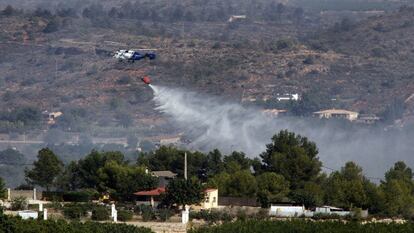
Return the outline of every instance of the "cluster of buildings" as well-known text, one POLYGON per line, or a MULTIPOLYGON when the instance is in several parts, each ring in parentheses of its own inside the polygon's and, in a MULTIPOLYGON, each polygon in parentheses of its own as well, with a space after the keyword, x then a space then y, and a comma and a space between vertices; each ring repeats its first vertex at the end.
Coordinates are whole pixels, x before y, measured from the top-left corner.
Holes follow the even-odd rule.
MULTIPOLYGON (((323 206, 312 209, 306 209, 304 205, 298 205, 286 203, 281 204, 272 204, 268 212, 269 216, 284 218, 305 217, 314 217, 319 215, 352 216, 354 212, 331 206, 323 206)), ((222 197, 223 201, 219 204, 219 198, 218 189, 210 188, 204 190, 205 197, 200 203, 189 206, 186 206, 186 211, 183 211, 183 218, 188 222, 188 212, 190 208, 193 210, 204 210, 219 209, 227 207, 235 207, 237 206, 243 209, 247 208, 260 209, 257 204, 246 202, 246 200, 239 201, 229 200, 235 198, 222 197)), ((154 208, 160 203, 162 195, 166 192, 166 187, 170 181, 176 178, 178 175, 170 171, 151 171, 151 175, 158 178, 158 187, 154 189, 135 192, 136 200, 136 204, 139 205, 143 204, 151 206, 154 208)), ((8 189, 7 196, 8 204, 14 197, 21 196, 26 197, 30 205, 31 204, 39 204, 39 211, 46 213, 46 220, 47 218, 47 210, 42 207, 48 202, 42 200, 42 192, 37 192, 36 189, 30 190, 14 190, 8 189)), ((38 211, 25 210, 23 211, 18 211, 17 215, 21 216, 24 219, 32 218, 37 219, 38 211)), ((111 215, 116 223, 116 210, 114 205, 112 205, 111 215)), ((363 210, 359 213, 361 217, 368 217, 368 210, 363 210)))
MULTIPOLYGON (((313 217, 319 214, 322 215, 348 216, 355 214, 351 211, 345 210, 344 209, 331 206, 321 206, 310 210, 306 209, 304 205, 284 204, 271 205, 269 212, 270 216, 287 218, 285 217, 313 217)), ((157 188, 150 190, 140 191, 133 194, 137 197, 136 205, 143 204, 155 207, 159 204, 160 198, 166 191, 166 186, 170 180, 174 179, 178 175, 170 171, 154 171, 150 174, 158 178, 159 184, 157 188)), ((237 198, 222 197, 223 201, 219 204, 219 200, 218 189, 204 189, 205 199, 200 203, 189 207, 194 210, 208 210, 222 208, 229 206, 251 207, 253 205, 246 200, 228 200, 231 199, 241 199, 237 198)), ((364 209, 361 213, 362 217, 368 217, 368 211, 364 209)))
MULTIPOLYGON (((318 112, 313 112, 313 117, 321 119, 343 119, 351 122, 367 124, 373 124, 381 120, 379 117, 373 114, 360 114, 357 112, 341 109, 325 109, 327 110, 316 111, 318 112)), ((262 113, 267 116, 277 118, 275 117, 287 116, 289 112, 287 110, 283 109, 265 109, 261 111, 263 112, 262 113)))

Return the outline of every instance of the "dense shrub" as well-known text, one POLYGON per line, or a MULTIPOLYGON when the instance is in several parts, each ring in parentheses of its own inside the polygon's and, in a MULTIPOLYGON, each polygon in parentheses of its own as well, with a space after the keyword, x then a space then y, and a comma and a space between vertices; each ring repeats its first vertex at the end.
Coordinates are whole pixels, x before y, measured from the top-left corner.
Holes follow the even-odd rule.
POLYGON ((63 213, 66 218, 73 219, 79 219, 86 216, 88 210, 90 209, 88 205, 74 204, 68 204, 70 205, 65 205, 63 208, 63 213))
POLYGON ((97 221, 101 221, 108 220, 109 218, 109 211, 106 207, 102 206, 95 206, 97 207, 93 208, 92 215, 92 219, 97 221))
POLYGON ((62 195, 63 200, 67 202, 87 202, 93 199, 93 194, 89 192, 84 191, 80 191, 78 192, 67 192, 62 195))
POLYGON ((363 224, 356 222, 350 222, 346 223, 339 221, 314 222, 303 220, 281 221, 268 221, 252 220, 250 221, 240 221, 229 223, 225 223, 221 225, 212 227, 208 227, 190 230, 189 233, 271 233, 275 232, 280 233, 291 232, 312 233, 310 232, 327 233, 387 233, 414 232, 414 223, 398 224, 385 224, 375 223, 363 224))
POLYGON ((159 209, 158 212, 158 216, 160 220, 165 222, 166 221, 170 219, 173 214, 173 211, 169 209, 159 209))
POLYGON ((29 210, 33 210, 37 211, 39 208, 39 204, 28 204, 28 208, 29 210))
POLYGON ((312 219, 319 220, 335 219, 339 219, 342 217, 336 214, 331 214, 317 213, 312 216, 312 219))
POLYGON ((156 216, 154 211, 151 206, 146 206, 144 205, 140 207, 140 210, 143 221, 148 221, 156 219, 156 216))
POLYGON ((20 197, 13 198, 13 199, 11 203, 11 209, 14 210, 23 210, 27 208, 28 207, 28 203, 26 197, 18 196, 20 197))
POLYGON ((31 233, 45 233, 49 232, 64 233, 97 233, 95 232, 104 233, 153 233, 150 229, 128 225, 123 224, 119 224, 88 222, 84 223, 78 222, 67 222, 62 220, 58 221, 48 220, 49 221, 29 220, 22 220, 17 217, 13 217, 5 215, 1 211, 0 216, 0 232, 8 232, 31 233))
POLYGON ((53 200, 55 201, 76 202, 87 202, 96 198, 100 194, 95 190, 83 190, 81 191, 60 192, 47 191, 43 192, 42 197, 43 195, 43 199, 51 201, 53 200))
POLYGON ((269 211, 270 210, 266 209, 261 208, 261 209, 250 217, 253 219, 260 220, 264 220, 269 218, 269 211))
POLYGON ((117 213, 117 217, 119 221, 128 221, 132 220, 133 216, 133 213, 130 211, 123 210, 119 210, 117 213))
POLYGON ((46 26, 43 30, 44 33, 50 33, 58 31, 60 26, 58 20, 54 19, 53 19, 49 21, 46 26))
POLYGON ((62 208, 63 207, 62 203, 54 200, 50 203, 48 203, 44 205, 44 208, 50 209, 54 209, 57 210, 62 208))
POLYGON ((199 212, 190 212, 190 219, 202 219, 208 222, 215 223, 213 222, 226 221, 232 221, 234 217, 227 212, 221 211, 212 211, 202 210, 199 212))

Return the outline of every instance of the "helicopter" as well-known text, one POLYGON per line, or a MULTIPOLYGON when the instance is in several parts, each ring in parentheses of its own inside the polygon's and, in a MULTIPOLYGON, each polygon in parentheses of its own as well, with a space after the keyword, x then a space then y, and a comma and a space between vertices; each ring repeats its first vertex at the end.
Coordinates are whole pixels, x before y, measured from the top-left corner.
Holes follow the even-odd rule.
POLYGON ((125 61, 133 62, 141 60, 147 58, 150 60, 152 60, 156 59, 156 54, 153 52, 145 52, 145 53, 134 51, 136 50, 119 50, 114 53, 113 57, 119 60, 120 61, 127 60, 125 61))

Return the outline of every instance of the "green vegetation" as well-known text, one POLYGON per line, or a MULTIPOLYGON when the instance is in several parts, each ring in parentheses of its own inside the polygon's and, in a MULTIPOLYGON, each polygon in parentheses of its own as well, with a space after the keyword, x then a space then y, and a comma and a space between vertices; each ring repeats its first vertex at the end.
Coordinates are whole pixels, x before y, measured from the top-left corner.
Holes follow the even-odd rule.
POLYGON ((40 150, 37 157, 38 159, 34 164, 33 169, 26 171, 26 176, 29 183, 45 187, 47 191, 55 184, 56 178, 62 171, 63 167, 63 164, 51 150, 46 148, 40 150))
POLYGON ((26 130, 36 128, 40 125, 41 121, 41 112, 38 108, 32 107, 18 107, 8 111, 0 111, 0 132, 6 133, 10 132, 10 130, 19 132, 20 131, 26 129, 26 130))
MULTIPOLYGON (((185 151, 170 147, 162 146, 153 152, 143 153, 137 158, 137 164, 128 164, 121 152, 103 152, 93 151, 83 159, 70 163, 63 168, 52 151, 46 148, 39 151, 39 160, 35 162, 34 168, 26 173, 30 181, 51 188, 58 188, 58 192, 45 192, 44 196, 50 200, 61 200, 77 202, 87 202, 98 199, 102 194, 110 194, 111 199, 123 202, 134 201, 133 193, 138 191, 152 189, 157 186, 157 180, 145 172, 146 166, 153 170, 169 170, 179 173, 179 177, 169 182, 159 207, 178 208, 188 205, 200 203, 204 198, 203 190, 207 188, 218 188, 220 196, 248 198, 256 199, 263 208, 275 202, 282 202, 302 204, 309 208, 320 206, 326 204, 350 210, 368 209, 370 214, 385 216, 412 218, 414 214, 414 192, 413 171, 403 162, 397 162, 385 175, 385 179, 378 185, 372 182, 364 176, 362 168, 353 162, 347 162, 342 168, 327 175, 321 171, 322 163, 318 157, 318 147, 305 137, 283 130, 273 136, 265 151, 256 159, 249 159, 244 153, 236 152, 224 156, 217 150, 207 153, 185 151), (182 179, 184 153, 188 153, 188 167, 190 176, 188 180, 182 179), (39 172, 41 167, 49 171, 49 176, 39 172)), ((168 219, 169 213, 159 212, 148 206, 141 206, 138 211, 146 221, 158 218, 164 221, 168 219)), ((87 207, 83 205, 65 206, 64 212, 67 217, 78 219, 85 216, 87 207)), ((214 220, 225 218, 218 213, 201 213, 205 218, 214 220)), ((107 219, 104 209, 96 209, 93 219, 107 219)), ((239 215, 237 219, 245 219, 245 215, 239 215)))
POLYGON ((141 205, 140 208, 140 213, 142 217, 143 221, 148 221, 155 220, 156 218, 156 214, 152 207, 150 206, 145 205, 141 205))
POLYGON ((7 197, 7 191, 3 178, 0 177, 0 199, 3 199, 7 197))
POLYGON ((164 222, 169 220, 170 218, 174 213, 172 210, 166 208, 162 208, 157 211, 157 215, 160 220, 164 222))
POLYGON ((106 207, 102 206, 97 206, 93 208, 92 213, 92 220, 101 221, 108 220, 110 215, 109 211, 106 207))
POLYGON ((18 196, 20 197, 16 197, 12 199, 11 204, 11 209, 14 210, 25 210, 28 206, 28 202, 26 197, 18 196))
POLYGON ((289 182, 285 180, 283 176, 273 172, 266 172, 257 176, 258 188, 257 198, 260 203, 262 207, 266 208, 270 206, 271 203, 282 202, 284 198, 288 195, 289 191, 289 182))
POLYGON ((76 233, 80 232, 85 233, 94 233, 98 232, 103 233, 151 233, 152 231, 146 228, 140 228, 129 225, 122 224, 98 223, 90 222, 82 223, 77 221, 69 223, 63 220, 57 221, 49 220, 45 221, 37 220, 21 220, 20 218, 8 216, 1 213, 0 216, 0 232, 8 232, 31 233, 43 233, 47 232, 72 233, 76 233))
POLYGON ((73 162, 66 166, 59 179, 58 187, 66 191, 73 191, 81 189, 92 189, 102 193, 110 193, 112 198, 122 200, 129 200, 133 197, 133 193, 142 190, 154 188, 156 185, 156 179, 148 174, 145 173, 145 168, 141 166, 128 165, 123 156, 120 152, 104 152, 92 151, 89 155, 77 162, 73 162))
POLYGON ((228 213, 223 211, 216 211, 214 210, 210 211, 204 210, 202 210, 198 212, 190 212, 190 219, 202 219, 210 223, 215 223, 220 221, 227 222, 231 221, 234 217, 228 213))
POLYGON ((312 232, 325 233, 343 233, 347 232, 358 233, 408 233, 414 230, 414 223, 398 224, 391 224, 381 223, 383 224, 373 223, 363 224, 355 222, 351 222, 345 223, 338 221, 314 222, 304 220, 280 221, 248 220, 250 221, 239 221, 232 223, 224 223, 223 225, 190 230, 190 233, 271 233, 276 232, 280 233, 289 232, 314 233, 312 232))
POLYGON ((18 151, 13 149, 9 149, 11 148, 7 149, 2 151, 0 151, 0 163, 8 165, 18 165, 24 163, 26 160, 25 156, 18 151))
POLYGON ((132 220, 133 216, 133 212, 125 210, 119 210, 117 213, 117 217, 119 221, 123 221, 123 222, 132 220))
POLYGON ((204 198, 204 194, 202 184, 198 180, 192 179, 188 180, 177 178, 171 181, 170 181, 166 189, 165 197, 163 197, 162 204, 163 205, 171 208, 174 205, 181 206, 183 209, 185 205, 199 204, 204 198))
POLYGON ((68 204, 63 207, 63 213, 66 218, 74 220, 79 220, 87 215, 87 211, 89 210, 91 206, 90 205, 78 204, 68 204))

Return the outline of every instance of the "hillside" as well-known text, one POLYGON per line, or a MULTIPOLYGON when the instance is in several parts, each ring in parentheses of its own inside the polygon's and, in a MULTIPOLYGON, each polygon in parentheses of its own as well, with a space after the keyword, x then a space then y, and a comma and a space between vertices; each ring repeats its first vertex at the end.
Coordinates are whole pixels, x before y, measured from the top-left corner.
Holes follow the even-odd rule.
MULTIPOLYGON (((226 20, 166 21, 162 19, 150 20, 130 19, 120 15, 107 18, 107 11, 90 7, 90 14, 70 13, 53 15, 45 12, 3 14, 0 18, 0 49, 7 55, 0 58, 2 109, 9 110, 21 106, 35 106, 42 110, 62 110, 74 113, 65 129, 76 130, 74 126, 81 124, 81 129, 96 126, 125 125, 121 122, 134 122, 144 127, 148 123, 159 125, 163 122, 162 117, 153 108, 151 91, 140 83, 139 78, 149 74, 158 85, 175 86, 223 97, 231 100, 279 107, 275 100, 277 93, 310 93, 328 100, 325 107, 341 107, 368 113, 382 114, 395 105, 405 109, 405 117, 410 118, 413 113, 412 102, 414 98, 406 99, 414 93, 413 68, 410 64, 413 58, 413 10, 409 8, 356 22, 344 20, 336 24, 324 22, 328 19, 309 12, 298 18, 297 8, 285 8, 276 21, 256 18, 242 22, 230 23, 226 20), (157 61, 144 61, 131 64, 120 63, 111 58, 110 53, 121 48, 157 48, 158 57, 157 61)), ((122 12, 122 7, 114 12, 122 12)))
POLYGON ((414 57, 414 51, 412 48, 414 44, 414 24, 412 23, 414 19, 414 8, 402 8, 398 12, 372 17, 366 20, 357 23, 345 20, 331 29, 316 36, 309 41, 310 46, 319 50, 327 51, 332 51, 343 55, 343 59, 332 67, 328 75, 333 76, 340 85, 334 87, 340 89, 337 94, 342 97, 346 92, 347 88, 358 100, 352 103, 355 108, 368 109, 372 106, 373 111, 379 111, 384 110, 384 107, 397 101, 401 104, 406 103, 406 115, 412 114, 412 100, 408 98, 414 93, 414 70, 412 64, 414 57))

